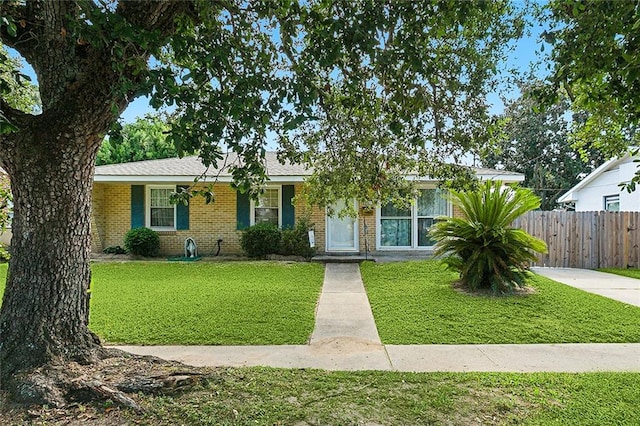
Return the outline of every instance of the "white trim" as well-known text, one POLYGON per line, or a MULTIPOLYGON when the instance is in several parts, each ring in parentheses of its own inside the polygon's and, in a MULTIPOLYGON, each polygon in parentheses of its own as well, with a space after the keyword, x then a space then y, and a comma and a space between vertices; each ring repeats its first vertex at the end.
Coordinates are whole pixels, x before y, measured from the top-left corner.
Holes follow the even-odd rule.
POLYGON ((176 185, 145 185, 145 226, 153 230, 162 232, 165 231, 176 231, 177 215, 177 211, 175 203, 173 206, 173 227, 163 227, 151 226, 151 189, 169 189, 174 192, 176 191, 176 185))
MULTIPOLYGON (((178 184, 193 184, 194 180, 198 178, 197 176, 169 175, 145 175, 141 176, 135 175, 94 175, 94 182, 105 183, 158 183, 175 182, 178 184)), ((478 178, 483 181, 490 180, 499 180, 505 183, 524 182, 524 175, 478 175, 478 178)), ((296 176, 268 176, 269 182, 276 183, 298 183, 303 182, 310 176, 304 175, 296 176)), ((220 176, 218 177, 213 177, 209 180, 201 181, 203 183, 229 183, 233 182, 233 178, 229 176, 220 176)), ((413 180, 419 182, 436 182, 428 177, 406 176, 406 180, 413 180)))
MULTIPOLYGON (((378 205, 376 209, 376 220, 375 224, 376 228, 376 250, 381 251, 410 251, 432 251, 434 246, 419 246, 418 243, 419 239, 418 234, 418 218, 425 218, 425 216, 418 217, 417 212, 417 199, 414 199, 411 204, 411 214, 409 218, 411 222, 411 246, 381 246, 381 233, 382 229, 381 220, 381 205, 378 205)), ((451 217, 453 213, 453 207, 451 201, 447 199, 447 211, 446 216, 451 217)), ((418 188, 418 190, 425 189, 438 189, 434 187, 423 186, 418 188)))
POLYGON ((620 194, 611 194, 609 195, 604 195, 603 198, 603 210, 606 211, 620 211, 620 194), (611 204, 617 204, 618 206, 618 210, 609 210, 608 207, 611 204))
MULTIPOLYGON (((501 181, 504 183, 512 183, 523 182, 525 179, 525 175, 520 173, 482 173, 474 172, 477 178, 483 181, 494 180, 501 181)), ((421 176, 413 174, 409 174, 404 177, 408 180, 412 180, 419 183, 432 183, 436 184, 440 181, 435 180, 428 176, 421 176)))
MULTIPOLYGON (((359 217, 352 218, 353 222, 353 232, 354 246, 351 248, 331 248, 331 239, 330 235, 331 231, 330 222, 332 218, 328 215, 328 208, 325 208, 325 251, 329 253, 350 253, 359 252, 360 248, 359 235, 359 217)), ((352 202, 356 211, 359 210, 355 198, 352 202)))
MULTIPOLYGON (((148 183, 160 183, 175 182, 178 184, 191 184, 200 176, 187 175, 112 175, 94 174, 94 182, 115 182, 148 183)), ((481 180, 499 180, 507 183, 522 182, 526 177, 522 174, 475 174, 481 180)), ((298 183, 303 182, 311 175, 272 175, 268 177, 270 183, 298 183)), ((220 176, 210 176, 202 183, 210 183, 214 182, 227 183, 233 182, 233 177, 226 175, 220 176)), ((406 175, 405 179, 423 183, 438 182, 427 176, 406 175)))
POLYGON ((607 171, 613 166, 620 164, 631 156, 628 152, 624 156, 611 159, 607 161, 597 168, 564 194, 558 198, 558 203, 566 203, 578 201, 578 191, 583 188, 598 177, 607 171))
MULTIPOLYGON (((265 190, 278 190, 278 228, 282 228, 282 186, 270 185, 263 188, 265 190)), ((255 214, 256 202, 250 197, 250 224, 251 226, 255 225, 255 214)))
POLYGON ((482 181, 501 181, 504 183, 511 183, 522 182, 525 180, 525 176, 522 174, 477 174, 477 177, 482 181))
MULTIPOLYGON (((100 175, 96 174, 94 177, 94 182, 107 183, 145 183, 162 184, 166 183, 187 184, 192 184, 200 176, 172 175, 100 175)), ((296 183, 303 182, 307 176, 269 176, 269 182, 276 183, 296 183)), ((225 183, 229 183, 233 182, 233 178, 229 176, 212 177, 208 179, 200 182, 203 183, 212 183, 216 182, 225 183)))

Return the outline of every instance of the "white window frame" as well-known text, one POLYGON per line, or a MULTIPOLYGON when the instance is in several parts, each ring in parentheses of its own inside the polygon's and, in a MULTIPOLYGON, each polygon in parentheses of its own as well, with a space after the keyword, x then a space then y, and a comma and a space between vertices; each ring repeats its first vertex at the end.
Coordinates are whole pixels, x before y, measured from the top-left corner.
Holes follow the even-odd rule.
MULTIPOLYGON (((381 224, 382 218, 381 212, 382 206, 378 205, 376 209, 376 249, 382 251, 415 250, 432 250, 434 246, 418 246, 418 219, 428 217, 430 216, 418 216, 417 198, 412 200, 410 208, 411 216, 411 246, 381 246, 381 239, 382 228, 381 224)), ((447 209, 446 216, 451 217, 452 213, 452 207, 451 203, 448 199, 446 203, 447 209)), ((438 189, 435 187, 419 187, 418 190, 432 189, 430 190, 438 189)), ((388 219, 393 219, 396 217, 384 217, 388 219)))
POLYGON ((413 248, 414 244, 415 225, 417 222, 415 219, 415 204, 413 201, 409 209, 409 216, 385 216, 384 219, 395 220, 409 220, 411 229, 410 244, 409 246, 384 246, 381 244, 382 232, 382 207, 380 204, 377 208, 376 227, 377 231, 376 240, 376 245, 379 250, 408 250, 413 248))
POLYGON ((603 197, 603 201, 604 209, 605 211, 620 211, 620 195, 618 194, 613 194, 611 195, 607 195, 603 197), (618 210, 608 210, 608 206, 612 204, 616 204, 617 202, 618 206, 618 210))
POLYGON ((168 227, 165 226, 161 227, 155 226, 151 227, 151 189, 168 189, 173 192, 177 191, 175 185, 147 185, 146 188, 145 213, 145 226, 156 231, 176 231, 177 215, 177 211, 176 206, 177 205, 173 204, 173 227, 168 227))
MULTIPOLYGON (((263 189, 266 190, 278 190, 278 228, 282 227, 282 186, 268 186, 263 189)), ((255 211, 256 207, 259 207, 254 199, 250 198, 250 225, 252 226, 256 224, 255 219, 255 211)))

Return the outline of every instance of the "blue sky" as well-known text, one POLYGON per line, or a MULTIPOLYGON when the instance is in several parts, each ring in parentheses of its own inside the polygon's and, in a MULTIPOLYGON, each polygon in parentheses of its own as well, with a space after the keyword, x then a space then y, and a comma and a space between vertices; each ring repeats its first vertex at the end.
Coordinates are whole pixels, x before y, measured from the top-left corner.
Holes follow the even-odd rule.
MULTIPOLYGON (((541 53, 541 39, 540 35, 545 28, 535 25, 527 30, 526 34, 521 39, 514 43, 514 49, 510 54, 506 66, 509 68, 515 68, 521 73, 526 73, 530 68, 531 64, 538 61, 549 53, 550 49, 550 45, 545 45, 545 49, 541 53)), ((148 98, 144 97, 139 97, 130 103, 121 116, 122 120, 126 123, 135 121, 136 117, 142 117, 149 113, 153 113, 154 109, 150 107, 148 98)), ((495 114, 500 114, 503 110, 504 106, 500 98, 500 95, 512 98, 519 96, 517 90, 509 90, 507 87, 503 86, 500 93, 493 93, 489 95, 488 101, 491 105, 491 112, 495 114)), ((37 80, 33 70, 27 63, 22 71, 31 77, 33 82, 37 84, 37 80)), ((544 76, 544 68, 537 71, 538 76, 544 76)), ((516 4, 524 7, 524 1, 516 1, 516 4)), ((18 56, 17 52, 8 49, 11 55, 18 56)))
MULTIPOLYGON (((550 52, 551 46, 545 43, 541 39, 541 34, 545 28, 539 25, 535 25, 527 29, 523 37, 514 43, 513 50, 510 54, 506 66, 510 68, 515 68, 521 73, 526 73, 529 71, 531 64, 541 60, 550 52), (545 50, 541 51, 542 42, 545 50)), ((148 98, 141 97, 133 101, 123 113, 121 116, 124 122, 132 122, 137 118, 154 111, 148 104, 148 98)), ((504 106, 500 98, 500 93, 493 93, 489 96, 488 100, 492 107, 491 112, 495 114, 499 114, 503 111, 504 106)), ((519 94, 517 90, 512 90, 507 92, 501 94, 510 98, 515 98, 519 94)), ((537 76, 542 77, 546 74, 544 69, 539 69, 536 73, 537 76)), ((516 1, 517 5, 524 6, 524 2, 516 1)))

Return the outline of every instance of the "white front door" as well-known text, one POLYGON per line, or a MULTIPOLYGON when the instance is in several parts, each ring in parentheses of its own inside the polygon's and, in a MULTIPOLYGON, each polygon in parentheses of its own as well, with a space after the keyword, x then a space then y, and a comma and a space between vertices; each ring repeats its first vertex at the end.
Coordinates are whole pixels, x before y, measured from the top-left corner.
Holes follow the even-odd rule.
POLYGON ((327 214, 326 225, 327 238, 326 247, 327 252, 349 252, 358 251, 358 222, 356 218, 347 217, 343 218, 339 218, 337 214, 345 207, 345 201, 340 201, 333 206, 333 210, 336 214, 332 217, 327 214))

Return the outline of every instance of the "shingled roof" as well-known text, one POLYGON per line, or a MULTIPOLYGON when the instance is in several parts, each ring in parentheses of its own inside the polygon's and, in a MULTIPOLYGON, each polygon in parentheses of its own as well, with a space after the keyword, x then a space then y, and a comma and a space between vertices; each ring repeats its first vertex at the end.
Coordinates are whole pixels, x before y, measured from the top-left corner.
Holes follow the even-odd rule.
MULTIPOLYGON (((197 177, 204 175, 211 179, 216 178, 220 182, 231 181, 230 165, 238 164, 238 156, 234 153, 230 153, 214 167, 206 169, 201 160, 198 156, 141 161, 99 166, 95 168, 94 181, 101 182, 191 182, 197 177)), ((278 182, 297 182, 312 174, 311 170, 303 166, 286 162, 282 165, 274 152, 267 152, 265 158, 267 173, 271 181, 278 182)), ((524 180, 524 175, 509 171, 472 167, 477 176, 484 180, 498 179, 509 182, 519 182, 524 180)))
MULTIPOLYGON (((196 177, 204 175, 209 178, 217 178, 221 181, 229 181, 231 177, 230 166, 239 164, 238 158, 235 153, 230 153, 223 159, 218 161, 217 167, 206 168, 198 156, 152 160, 97 166, 94 175, 94 181, 123 181, 127 180, 136 181, 146 180, 151 181, 191 181, 196 177)), ((273 180, 302 180, 303 176, 307 176, 312 173, 303 166, 289 163, 281 164, 277 157, 275 152, 266 152, 265 161, 267 173, 273 180)))

